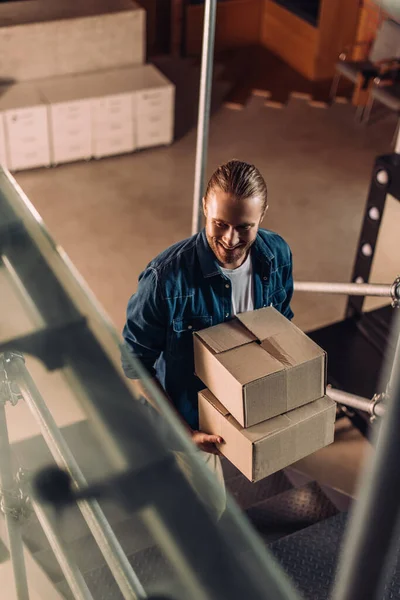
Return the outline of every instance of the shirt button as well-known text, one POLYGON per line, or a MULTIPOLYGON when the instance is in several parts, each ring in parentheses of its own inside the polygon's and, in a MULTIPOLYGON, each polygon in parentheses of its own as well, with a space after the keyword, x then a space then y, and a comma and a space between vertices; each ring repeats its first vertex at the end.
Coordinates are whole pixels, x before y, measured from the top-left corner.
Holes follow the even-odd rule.
POLYGON ((263 278, 264 281, 267 281, 268 279, 267 275, 266 277, 265 275, 263 278))
POLYGON ((193 328, 192 325, 188 325, 188 329, 191 330, 193 328))
POLYGON ((225 284, 225 286, 228 290, 230 286, 227 282, 227 284, 225 284))
POLYGON ((229 313, 226 313, 225 317, 228 318, 229 317, 229 313))

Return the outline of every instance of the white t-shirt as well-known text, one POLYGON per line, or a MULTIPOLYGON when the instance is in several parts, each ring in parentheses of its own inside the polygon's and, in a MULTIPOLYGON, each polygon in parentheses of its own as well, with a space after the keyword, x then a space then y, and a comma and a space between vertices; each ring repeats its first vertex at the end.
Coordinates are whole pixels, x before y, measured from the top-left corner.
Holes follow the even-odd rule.
POLYGON ((251 257, 250 253, 243 264, 239 267, 235 269, 227 269, 220 267, 223 274, 230 279, 232 288, 232 311, 234 315, 254 310, 254 295, 253 272, 251 257))

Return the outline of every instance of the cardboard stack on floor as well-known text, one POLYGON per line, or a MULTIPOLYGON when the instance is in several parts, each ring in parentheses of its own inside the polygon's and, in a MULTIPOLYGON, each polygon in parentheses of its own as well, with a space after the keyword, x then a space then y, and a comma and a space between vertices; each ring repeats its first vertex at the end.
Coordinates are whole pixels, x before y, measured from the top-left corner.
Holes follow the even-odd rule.
POLYGON ((219 446, 220 451, 251 481, 257 481, 291 464, 333 442, 336 404, 325 395, 326 381, 326 353, 293 324, 271 307, 238 315, 234 320, 194 333, 195 372, 208 388, 199 393, 199 408, 200 430, 221 436, 225 442, 219 446))
POLYGON ((174 86, 153 65, 145 64, 146 18, 144 10, 131 0, 83 0, 75 5, 66 0, 32 1, 0 5, 0 40, 3 51, 0 57, 0 164, 13 171, 79 160, 113 155, 153 146, 170 144, 173 139, 174 111, 174 86))

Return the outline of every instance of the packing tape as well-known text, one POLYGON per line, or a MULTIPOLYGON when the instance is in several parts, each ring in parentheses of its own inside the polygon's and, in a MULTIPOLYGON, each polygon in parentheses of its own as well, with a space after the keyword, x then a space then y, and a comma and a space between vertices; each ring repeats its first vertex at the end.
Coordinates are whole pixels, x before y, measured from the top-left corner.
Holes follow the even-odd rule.
POLYGON ((261 347, 282 364, 286 367, 292 367, 296 365, 296 361, 281 347, 274 335, 262 341, 261 347))

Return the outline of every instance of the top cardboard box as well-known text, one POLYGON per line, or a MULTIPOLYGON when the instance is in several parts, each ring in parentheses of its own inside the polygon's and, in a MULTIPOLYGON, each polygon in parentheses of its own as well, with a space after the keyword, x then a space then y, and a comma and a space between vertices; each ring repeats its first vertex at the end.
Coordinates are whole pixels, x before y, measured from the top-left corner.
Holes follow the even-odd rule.
POLYGON ((324 396, 326 384, 326 353, 298 328, 272 307, 269 307, 238 315, 234 320, 194 333, 195 373, 214 395, 243 427, 251 426, 311 402, 324 396))

